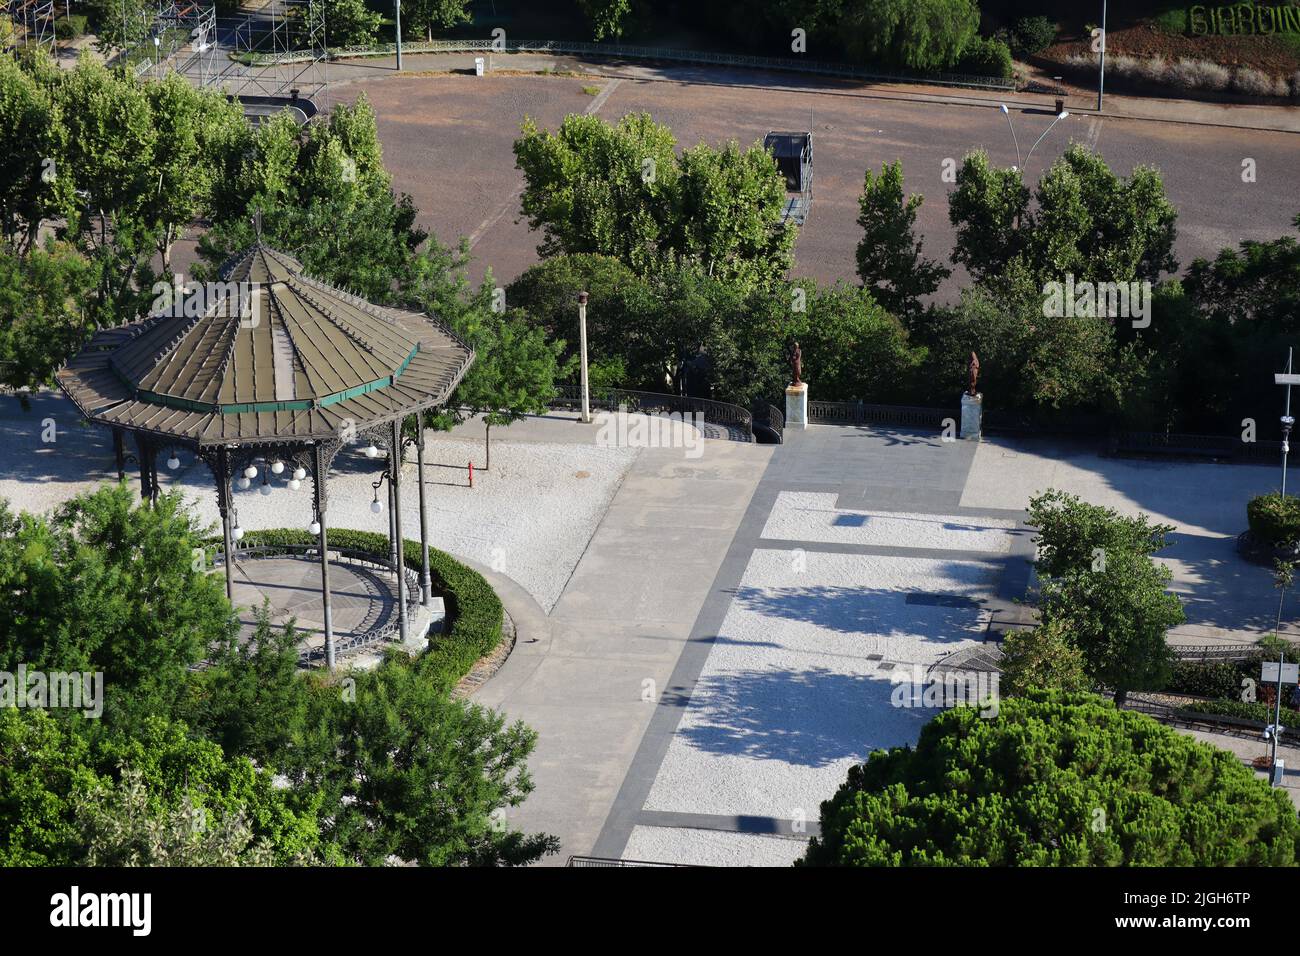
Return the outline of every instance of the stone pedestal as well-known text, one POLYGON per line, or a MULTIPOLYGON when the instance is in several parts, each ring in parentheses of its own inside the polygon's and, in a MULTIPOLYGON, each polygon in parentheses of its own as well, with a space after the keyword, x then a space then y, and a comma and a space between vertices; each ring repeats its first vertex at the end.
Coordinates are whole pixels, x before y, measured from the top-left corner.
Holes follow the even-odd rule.
POLYGON ((807 413, 808 401, 808 386, 806 382, 787 387, 785 394, 785 428, 806 428, 808 417, 807 413))
POLYGON ((961 395, 961 407, 960 438, 980 440, 982 423, 982 393, 973 396, 965 392, 961 395))

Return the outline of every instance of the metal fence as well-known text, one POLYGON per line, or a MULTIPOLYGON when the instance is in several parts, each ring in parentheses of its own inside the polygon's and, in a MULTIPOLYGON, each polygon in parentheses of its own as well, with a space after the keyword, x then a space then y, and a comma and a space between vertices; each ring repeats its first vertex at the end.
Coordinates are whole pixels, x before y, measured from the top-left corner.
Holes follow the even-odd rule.
POLYGON ((568 857, 566 867, 687 867, 687 864, 668 863, 585 856, 575 856, 568 857))
MULTIPOLYGON (((814 74, 874 82, 912 83, 1013 92, 1015 85, 1012 79, 968 74, 860 69, 841 64, 818 61, 689 50, 560 40, 523 41, 499 44, 492 40, 465 40, 448 39, 402 44, 403 54, 466 52, 491 53, 540 53, 683 62, 814 74)), ((394 55, 395 43, 356 47, 338 47, 330 50, 330 58, 394 55)), ((243 60, 252 66, 273 65, 294 62, 297 53, 247 56, 243 60)))
POLYGON ((1273 441, 1245 442, 1238 436, 1218 436, 1180 433, 1116 431, 1111 433, 1109 440, 1109 452, 1114 455, 1146 455, 1180 457, 1202 457, 1228 459, 1235 461, 1274 464, 1280 461, 1281 442, 1273 441))
MULTIPOLYGON (((632 413, 673 413, 685 416, 698 415, 707 423, 739 431, 751 442, 753 437, 753 418, 751 413, 740 406, 714 400, 641 391, 609 388, 590 389, 590 406, 595 409, 614 411, 622 409, 632 413)), ((581 387, 576 385, 562 385, 551 405, 555 407, 578 408, 581 404, 581 387)))
POLYGON ((1171 645, 1171 652, 1179 661, 1223 662, 1249 660, 1264 655, 1263 649, 1258 644, 1237 644, 1233 645, 1171 645))
POLYGON ((752 425, 756 437, 763 432, 768 433, 777 444, 783 443, 783 434, 785 422, 784 416, 780 410, 773 405, 761 402, 756 402, 751 409, 752 425))
POLYGON ((959 414, 954 410, 912 406, 871 404, 859 402, 808 401, 808 419, 810 423, 868 425, 894 425, 941 429, 947 424, 955 425, 959 414))

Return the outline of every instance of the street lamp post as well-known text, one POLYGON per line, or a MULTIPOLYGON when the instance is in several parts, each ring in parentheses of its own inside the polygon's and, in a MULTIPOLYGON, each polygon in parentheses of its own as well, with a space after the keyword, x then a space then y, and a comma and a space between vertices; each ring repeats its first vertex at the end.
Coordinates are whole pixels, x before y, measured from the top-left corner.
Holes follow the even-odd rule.
POLYGON ((1018 141, 1007 105, 1003 103, 999 105, 1001 111, 1007 118, 1008 124, 1012 134, 1017 154, 1017 170, 1025 171, 1034 150, 1050 132, 1055 125, 1069 116, 1068 111, 1063 110, 1055 117, 1053 121, 1034 143, 1022 161, 1018 141))
POLYGON ((584 291, 579 293, 578 300, 580 349, 581 419, 583 423, 591 423, 589 392, 589 383, 586 316, 588 297, 588 293, 584 291))
POLYGON ((402 72, 402 49, 400 0, 394 0, 395 8, 396 71, 402 72))
POLYGON ((1289 347, 1288 352, 1288 361, 1286 373, 1274 373, 1275 384, 1287 386, 1285 413, 1281 418, 1282 432, 1282 468, 1281 493, 1284 498, 1286 494, 1286 482, 1287 460, 1289 449, 1289 436, 1296 420, 1290 414, 1291 385, 1300 384, 1300 375, 1293 373, 1292 363, 1293 355, 1293 348, 1289 347))
POLYGON ((1097 106, 1097 112, 1102 112, 1104 83, 1104 73, 1106 42, 1106 27, 1107 1, 1103 0, 1103 11, 1101 27, 1101 42, 1099 66, 1099 82, 1097 106))
POLYGON ((1008 124, 1012 134, 1017 156, 1017 170, 1022 164, 1018 142, 1018 138, 1015 132, 1014 127, 1011 121, 1008 106, 1004 103, 1000 105, 1001 112, 1006 116, 1008 124))

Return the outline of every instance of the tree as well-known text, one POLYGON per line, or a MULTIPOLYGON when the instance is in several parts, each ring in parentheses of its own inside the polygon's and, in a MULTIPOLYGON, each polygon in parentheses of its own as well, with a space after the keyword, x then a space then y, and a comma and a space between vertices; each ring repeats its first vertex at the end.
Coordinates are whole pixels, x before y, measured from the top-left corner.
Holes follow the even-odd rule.
POLYGON ((591 23, 593 32, 593 39, 599 41, 612 37, 616 39, 621 38, 633 12, 633 0, 578 0, 579 7, 591 23))
POLYGON ((38 81, 31 71, 22 69, 12 57, 0 55, 0 232, 20 255, 34 247, 42 222, 65 217, 73 214, 73 169, 64 167, 67 131, 55 93, 38 81))
MULTIPOLYGON (((207 853, 232 849, 242 834, 248 836, 238 854, 255 844, 258 860, 281 865, 313 857, 319 850, 319 794, 301 788, 288 790, 274 785, 270 771, 258 770, 244 757, 228 757, 215 744, 190 738, 186 727, 153 715, 130 728, 131 737, 100 730, 91 735, 89 722, 40 710, 0 709, 0 832, 0 862, 9 865, 160 865, 168 858, 198 861, 207 853), (192 842, 173 831, 187 819, 192 842)), ((326 850, 325 862, 338 862, 337 852, 326 850)))
POLYGON ((469 8, 470 0, 410 0, 402 8, 404 32, 417 35, 423 32, 428 40, 432 41, 434 29, 448 30, 462 23, 471 22, 473 18, 469 8))
POLYGON ((520 205, 532 228, 544 232, 538 251, 543 258, 559 254, 594 254, 615 257, 644 278, 668 264, 696 264, 708 274, 747 287, 777 283, 789 267, 794 235, 792 224, 781 222, 785 184, 772 158, 757 144, 745 150, 732 142, 719 150, 702 144, 677 157, 673 134, 644 113, 625 115, 615 127, 590 115, 568 115, 556 133, 540 131, 532 120, 526 120, 515 146, 516 164, 526 179, 520 205))
POLYGON ((327 28, 327 39, 330 47, 367 46, 375 41, 378 29, 383 20, 383 16, 369 8, 364 0, 323 0, 322 12, 327 28))
POLYGON ((1145 555, 1127 550, 1104 554, 1104 564, 1094 568, 1072 570, 1043 584, 1040 614, 1044 625, 1056 621, 1068 621, 1070 638, 1082 651, 1089 678, 1113 690, 1116 704, 1122 706, 1130 690, 1160 689, 1169 678, 1173 659, 1166 641, 1166 631, 1186 621, 1179 598, 1167 590, 1172 573, 1145 555))
POLYGON ((813 287, 807 297, 805 312, 790 312, 779 342, 799 341, 803 356, 804 374, 822 393, 840 400, 856 399, 873 402, 895 402, 912 387, 912 376, 925 357, 925 350, 912 347, 901 323, 878 304, 867 291, 840 283, 830 288, 813 287))
POLYGON ((1174 731, 1141 714, 1122 711, 1093 695, 1036 692, 1002 701, 996 718, 982 717, 976 708, 958 707, 941 714, 923 728, 917 746, 874 752, 865 764, 850 768, 846 784, 821 807, 821 834, 810 842, 803 865, 874 866, 1171 866, 1294 865, 1300 853, 1300 824, 1288 797, 1257 778, 1235 755, 1174 731))
POLYGON ((194 554, 205 536, 177 493, 161 496, 156 507, 136 507, 129 487, 120 483, 82 494, 60 506, 49 519, 26 514, 15 517, 0 504, 0 670, 14 671, 20 662, 32 670, 103 671, 114 692, 106 696, 103 724, 125 726, 147 714, 172 714, 185 686, 189 666, 202 659, 209 646, 238 626, 219 578, 204 573, 194 554))
MULTIPOLYGON (((54 372, 79 348, 86 342, 93 330, 83 304, 94 289, 95 275, 92 265, 69 244, 50 239, 44 248, 33 249, 25 256, 0 241, 0 313, 6 317, 0 327, 0 384, 15 390, 34 389, 52 384, 54 372)), ((27 392, 19 391, 19 401, 27 403, 27 392)))
POLYGON ((949 216, 958 233, 952 260, 966 266, 978 283, 996 286, 1014 264, 1038 288, 1046 281, 1064 281, 1067 272, 1077 281, 1102 282, 1156 281, 1161 273, 1178 268, 1172 252, 1177 212, 1166 197, 1160 173, 1152 167, 1138 166, 1126 180, 1116 175, 1100 156, 1074 143, 1054 162, 1037 185, 1034 209, 1029 206, 1029 192, 1018 171, 992 168, 983 150, 967 154, 957 174, 957 187, 950 199, 949 216))
POLYGON ((952 66, 977 32, 981 15, 974 0, 847 0, 838 27, 850 56, 861 61, 873 62, 919 70, 937 70, 952 66))
POLYGON ((1070 621, 1055 620, 1039 627, 1008 633, 1002 644, 1000 691, 1005 696, 1020 696, 1033 689, 1062 691, 1071 693, 1091 690, 1091 682, 1087 676, 1083 654, 1073 642, 1070 621))
POLYGON ((382 303, 394 302, 400 286, 409 280, 412 256, 427 235, 415 226, 417 211, 408 196, 396 197, 383 164, 373 111, 363 93, 354 104, 336 104, 327 123, 316 123, 304 134, 285 113, 262 125, 214 195, 214 227, 201 238, 200 250, 210 275, 220 264, 255 241, 253 214, 262 212, 262 241, 297 255, 308 274, 382 303))
POLYGON ((863 285, 886 310, 901 318, 921 311, 920 297, 934 293, 951 271, 934 261, 921 257, 922 243, 914 233, 916 212, 924 198, 917 193, 904 200, 901 160, 892 164, 884 163, 877 177, 868 169, 865 174, 864 192, 860 198, 858 224, 865 232, 857 248, 857 271, 863 285))
POLYGON ((376 671, 356 676, 355 695, 341 696, 337 688, 322 688, 313 695, 308 725, 318 730, 284 767, 292 781, 323 789, 328 795, 329 839, 347 858, 363 865, 385 865, 391 856, 426 866, 471 865, 522 865, 558 849, 558 839, 543 834, 527 835, 508 826, 507 810, 520 805, 533 786, 524 764, 537 736, 520 722, 507 726, 501 714, 454 699, 406 664, 391 660, 376 671))
POLYGON ((1035 543, 1038 551, 1036 569, 1041 576, 1061 577, 1073 571, 1090 570, 1113 554, 1129 553, 1150 557, 1167 546, 1167 536, 1175 530, 1173 525, 1153 523, 1145 513, 1134 517, 1122 515, 1112 508, 1091 504, 1072 494, 1053 488, 1030 498, 1027 524, 1036 529, 1035 543))

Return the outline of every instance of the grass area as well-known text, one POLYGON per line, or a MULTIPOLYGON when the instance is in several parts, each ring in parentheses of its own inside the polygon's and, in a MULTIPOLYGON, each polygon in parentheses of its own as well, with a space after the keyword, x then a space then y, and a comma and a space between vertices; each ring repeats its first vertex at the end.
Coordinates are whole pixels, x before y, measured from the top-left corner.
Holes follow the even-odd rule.
POLYGON ((591 85, 582 87, 582 92, 589 95, 594 96, 599 94, 601 90, 600 86, 591 85))

